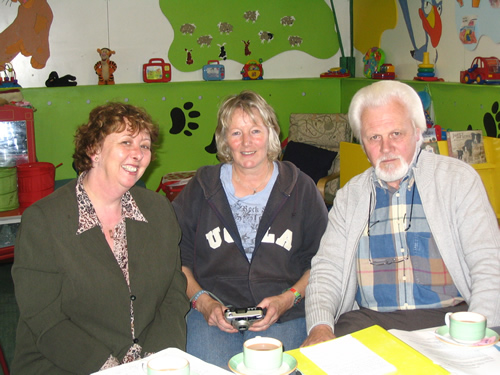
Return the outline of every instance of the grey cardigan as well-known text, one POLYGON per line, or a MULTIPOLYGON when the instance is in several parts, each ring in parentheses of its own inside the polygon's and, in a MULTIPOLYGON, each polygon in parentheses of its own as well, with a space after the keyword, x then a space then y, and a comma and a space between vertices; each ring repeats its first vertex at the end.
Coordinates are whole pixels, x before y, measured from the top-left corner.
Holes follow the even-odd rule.
MULTIPOLYGON (((500 326, 500 232, 497 220, 480 177, 472 167, 454 158, 422 152, 414 170, 416 182, 420 193, 425 214, 439 250, 457 288, 469 306, 469 310, 484 314, 488 320, 488 326, 500 326)), ((355 298, 357 288, 356 255, 359 240, 367 222, 370 192, 373 188, 372 175, 374 169, 370 167, 367 171, 355 177, 338 192, 332 209, 329 214, 329 223, 322 239, 319 251, 312 261, 311 275, 307 289, 306 315, 308 333, 317 324, 326 324, 334 328, 334 324, 341 314, 358 308, 355 298)))

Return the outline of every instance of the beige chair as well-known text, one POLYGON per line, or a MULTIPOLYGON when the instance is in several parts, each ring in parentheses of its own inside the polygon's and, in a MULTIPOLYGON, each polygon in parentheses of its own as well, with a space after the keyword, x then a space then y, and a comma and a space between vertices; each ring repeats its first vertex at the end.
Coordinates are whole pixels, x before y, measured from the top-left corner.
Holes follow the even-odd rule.
POLYGON ((339 186, 340 156, 340 142, 352 142, 352 134, 346 114, 318 114, 292 113, 290 117, 289 135, 282 159, 292 161, 302 170, 313 178, 317 184, 319 190, 326 204, 331 204, 339 186))

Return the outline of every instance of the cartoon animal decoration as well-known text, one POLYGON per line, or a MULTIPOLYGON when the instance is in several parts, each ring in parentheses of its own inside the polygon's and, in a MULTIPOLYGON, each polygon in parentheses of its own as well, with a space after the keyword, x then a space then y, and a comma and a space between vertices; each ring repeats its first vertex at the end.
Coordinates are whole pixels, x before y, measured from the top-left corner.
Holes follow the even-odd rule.
POLYGON ((210 35, 203 35, 205 36, 201 36, 197 39, 197 43, 202 47, 205 46, 210 47, 213 37, 210 35))
POLYGON ((259 11, 257 10, 255 11, 246 11, 243 16, 246 21, 246 22, 250 22, 255 23, 259 16, 259 11))
POLYGON ((188 34, 191 35, 193 34, 196 28, 197 27, 193 24, 185 23, 187 24, 183 24, 180 29, 181 33, 184 35, 188 34))
POLYGON ((18 14, 12 23, 5 30, 0 33, 0 61, 5 62, 10 62, 20 53, 26 57, 31 56, 31 66, 36 69, 41 69, 45 67, 47 61, 50 56, 49 39, 49 33, 53 17, 52 11, 46 0, 10 0, 13 2, 19 2, 18 14))
POLYGON ((226 35, 230 34, 233 30, 233 25, 230 24, 226 22, 221 22, 219 23, 218 24, 219 32, 222 34, 226 34, 226 35))
MULTIPOLYGON (((438 46, 442 33, 442 23, 441 19, 442 5, 442 0, 421 0, 421 5, 418 11, 425 34, 425 41, 422 46, 418 47, 416 43, 408 4, 408 0, 399 0, 400 5, 404 18, 412 45, 414 49, 410 51, 413 58, 418 61, 423 61, 424 52, 428 52, 429 48, 429 40, 432 47, 435 48, 438 46)), ((433 61, 435 63, 437 60, 438 55, 436 49, 433 61)))
MULTIPOLYGON (((308 54, 316 58, 325 59, 333 56, 339 50, 339 42, 330 6, 323 0, 294 1, 293 12, 288 12, 290 0, 275 0, 264 2, 258 2, 258 11, 254 3, 239 2, 237 7, 233 0, 222 0, 217 2, 218 18, 210 20, 206 16, 207 4, 205 0, 186 0, 180 1, 158 0, 161 10, 171 25, 174 33, 174 38, 168 49, 168 59, 172 67, 182 72, 192 72, 202 69, 206 62, 215 59, 223 63, 230 60, 243 64, 259 50, 258 57, 267 60, 284 52, 293 50, 308 54), (305 27, 309 14, 315 14, 315 27, 305 27), (192 59, 186 58, 187 51, 192 51, 192 59), (193 29, 190 25, 197 25, 192 35, 188 32, 193 29), (303 42, 298 38, 287 39, 291 36, 300 36, 303 42)), ((393 2, 396 10, 396 0, 382 0, 393 2)))
POLYGON ((244 49, 245 56, 247 56, 251 55, 251 52, 249 48, 250 42, 250 40, 244 41, 243 39, 242 42, 243 42, 245 46, 245 51, 244 49))
POLYGON ((293 47, 300 46, 302 43, 303 39, 299 36, 294 36, 292 35, 288 37, 289 44, 293 47))
POLYGON ((476 49, 482 36, 486 36, 492 40, 496 44, 500 43, 500 23, 498 22, 500 15, 500 1, 496 0, 484 1, 479 4, 479 0, 469 0, 464 2, 460 7, 455 6, 455 26, 461 42, 467 50, 472 51, 476 49))
POLYGON ((100 49, 97 49, 98 54, 99 53, 101 60, 97 62, 94 66, 94 70, 98 76, 98 85, 114 85, 115 83, 113 74, 116 70, 117 66, 115 62, 110 60, 111 55, 115 54, 115 51, 113 51, 108 48, 104 48, 100 49))
POLYGON ((186 55, 186 64, 189 65, 193 64, 194 62, 194 61, 192 57, 192 50, 185 49, 186 55))
POLYGON ((263 44, 266 40, 268 43, 274 38, 274 34, 266 31, 261 31, 258 33, 261 41, 263 44))
POLYGON ((280 21, 281 25, 286 26, 293 26, 293 25, 295 21, 295 17, 293 16, 284 16, 286 17, 282 17, 280 21))
POLYGON ((227 53, 225 47, 225 45, 226 43, 221 44, 223 45, 217 44, 219 46, 220 50, 219 56, 218 57, 223 60, 226 60, 227 58, 227 53))
POLYGON ((62 77, 59 77, 58 73, 56 71, 52 71, 49 75, 49 76, 45 83, 46 87, 57 87, 72 86, 77 86, 76 77, 71 75, 66 75, 62 77))

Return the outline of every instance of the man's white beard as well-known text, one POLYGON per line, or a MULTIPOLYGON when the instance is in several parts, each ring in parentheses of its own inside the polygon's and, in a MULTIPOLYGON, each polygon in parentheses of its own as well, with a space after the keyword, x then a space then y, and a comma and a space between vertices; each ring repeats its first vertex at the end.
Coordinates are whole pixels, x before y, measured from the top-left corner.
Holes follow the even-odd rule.
POLYGON ((375 172, 377 177, 383 181, 387 182, 391 182, 398 181, 404 177, 407 173, 409 169, 409 165, 406 161, 402 156, 392 156, 384 156, 377 160, 375 168, 375 172), (385 164, 385 168, 381 168, 380 165, 384 160, 389 160, 391 159, 398 159, 400 163, 398 167, 393 167, 395 166, 385 164))

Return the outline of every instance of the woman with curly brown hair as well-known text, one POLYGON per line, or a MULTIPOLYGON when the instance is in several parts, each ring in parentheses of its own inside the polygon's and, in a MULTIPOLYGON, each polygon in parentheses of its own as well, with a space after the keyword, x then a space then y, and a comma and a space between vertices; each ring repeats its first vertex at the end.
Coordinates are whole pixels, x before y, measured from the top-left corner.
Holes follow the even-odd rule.
POLYGON ((15 259, 12 271, 20 313, 15 356, 12 368, 14 374, 86 374, 138 359, 168 347, 184 348, 186 331, 184 317, 189 307, 185 293, 186 281, 181 271, 179 250, 180 230, 173 210, 168 200, 152 191, 135 186, 152 159, 152 146, 158 137, 158 127, 144 110, 127 104, 110 103, 91 110, 88 122, 78 128, 75 138, 74 163, 80 173, 78 178, 30 206, 23 215, 16 243, 15 259))

